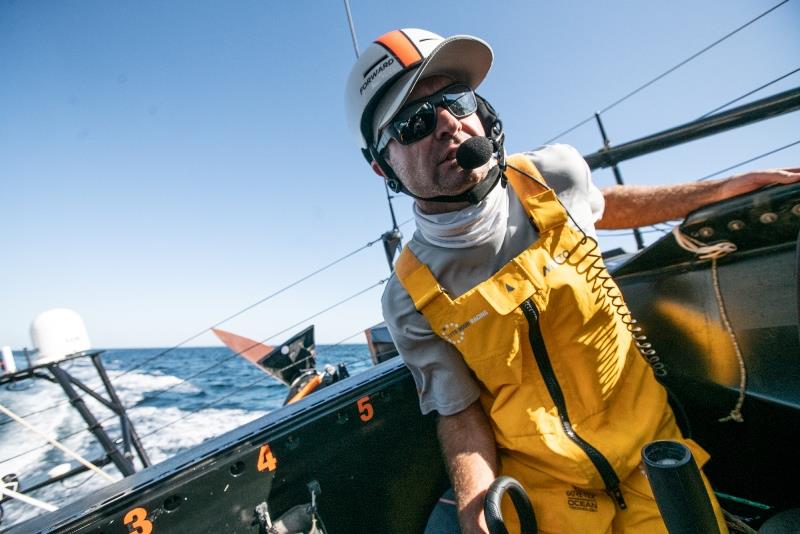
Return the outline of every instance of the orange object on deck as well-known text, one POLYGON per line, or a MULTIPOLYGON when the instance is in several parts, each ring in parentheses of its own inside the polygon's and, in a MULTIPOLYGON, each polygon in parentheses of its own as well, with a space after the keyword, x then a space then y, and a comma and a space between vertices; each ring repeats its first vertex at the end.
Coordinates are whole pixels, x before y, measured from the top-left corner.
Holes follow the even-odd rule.
POLYGON ((323 374, 317 374, 298 391, 286 404, 288 405, 300 400, 315 390, 322 382, 323 378, 323 374))

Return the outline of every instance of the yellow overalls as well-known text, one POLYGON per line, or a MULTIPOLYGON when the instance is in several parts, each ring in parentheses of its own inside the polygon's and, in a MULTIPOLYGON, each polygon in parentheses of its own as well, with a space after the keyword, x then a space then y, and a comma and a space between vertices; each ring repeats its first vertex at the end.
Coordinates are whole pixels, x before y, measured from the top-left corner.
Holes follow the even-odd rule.
MULTIPOLYGON (((506 176, 539 232, 538 240, 489 278, 453 300, 441 287, 429 269, 406 246, 397 262, 396 273, 418 311, 425 316, 434 332, 457 348, 481 385, 480 405, 491 421, 498 448, 498 473, 515 477, 529 492, 541 533, 666 532, 640 466, 640 448, 656 439, 680 439, 691 448, 700 466, 709 456, 692 441, 682 439, 667 402, 667 396, 636 347, 626 323, 624 302, 602 263, 596 242, 567 224, 568 216, 553 191, 514 170, 519 169, 545 183, 538 171, 525 155, 510 156, 506 176)), ((507 501, 502 510, 512 532, 517 531, 516 515, 507 501)), ((716 499, 711 497, 723 532, 727 532, 716 499)))

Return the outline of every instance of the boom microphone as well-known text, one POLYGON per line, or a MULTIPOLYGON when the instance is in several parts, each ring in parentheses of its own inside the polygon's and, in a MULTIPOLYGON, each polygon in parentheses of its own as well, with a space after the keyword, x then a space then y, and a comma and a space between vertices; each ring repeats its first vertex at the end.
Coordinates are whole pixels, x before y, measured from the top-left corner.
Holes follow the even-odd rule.
POLYGON ((491 140, 486 137, 476 136, 468 139, 461 144, 457 150, 456 155, 457 162, 463 169, 468 170, 477 168, 488 162, 492 155, 493 151, 493 144, 491 140))

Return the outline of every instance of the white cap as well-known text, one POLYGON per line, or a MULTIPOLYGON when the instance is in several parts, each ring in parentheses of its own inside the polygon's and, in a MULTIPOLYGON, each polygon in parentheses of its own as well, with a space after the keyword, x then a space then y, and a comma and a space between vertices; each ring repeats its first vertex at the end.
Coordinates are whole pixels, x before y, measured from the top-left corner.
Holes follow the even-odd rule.
POLYGON ((407 100, 419 80, 436 75, 446 76, 475 90, 483 80, 491 67, 493 56, 491 48, 485 41, 473 36, 461 35, 444 38, 434 33, 419 29, 403 29, 392 31, 380 37, 363 52, 352 68, 347 84, 345 96, 349 127, 357 137, 362 148, 366 148, 368 139, 374 143, 376 132, 385 127, 407 100))

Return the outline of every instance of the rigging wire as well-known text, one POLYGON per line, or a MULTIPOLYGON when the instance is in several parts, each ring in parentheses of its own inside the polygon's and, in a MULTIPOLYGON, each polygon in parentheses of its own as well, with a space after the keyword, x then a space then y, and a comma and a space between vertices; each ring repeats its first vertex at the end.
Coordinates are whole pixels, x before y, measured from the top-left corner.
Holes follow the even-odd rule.
POLYGON ((800 139, 776 149, 767 152, 751 158, 726 168, 721 170, 697 179, 696 181, 702 181, 713 177, 762 158, 784 150, 796 145, 800 144, 800 139))
MULTIPOLYGON (((598 114, 602 114, 610 110, 638 93, 696 58, 734 35, 788 2, 790 0, 782 0, 782 1, 714 42, 645 83, 597 112, 598 114)), ((548 144, 580 127, 594 119, 596 115, 592 115, 583 120, 546 141, 541 144, 548 144)))
MULTIPOLYGON (((633 232, 632 228, 631 230, 598 230, 598 235, 601 237, 618 237, 631 235, 633 232)), ((644 234, 655 233, 657 232, 662 233, 666 233, 667 231, 662 229, 656 228, 651 226, 644 227, 638 227, 641 228, 646 228, 645 230, 641 230, 640 233, 644 234)))
MULTIPOLYGON (((758 160, 765 157, 779 152, 800 144, 800 138, 798 140, 788 144, 753 157, 702 177, 695 180, 697 182, 705 180, 747 164, 758 160)), ((631 234, 632 230, 619 233, 607 233, 601 229, 598 233, 604 237, 617 237, 631 234)), ((661 229, 656 228, 653 224, 653 230, 646 230, 641 233, 651 233, 655 230, 666 234, 666 231, 661 229)), ((614 232, 613 230, 607 232, 614 232)))
POLYGON ((283 367, 275 370, 278 372, 283 372, 290 368, 297 366, 308 360, 315 359, 321 355, 326 354, 332 350, 332 348, 338 346, 342 344, 346 341, 352 338, 364 333, 363 329, 352 334, 331 345, 327 345, 326 348, 313 354, 300 359, 293 362, 283 367))
POLYGON ((238 393, 244 389, 249 388, 268 377, 269 375, 262 373, 259 377, 249 383, 242 386, 231 392, 221 396, 214 400, 202 405, 196 409, 189 412, 176 419, 169 422, 141 436, 141 439, 146 438, 187 418, 198 413, 199 411, 204 410, 228 398, 233 395, 238 393))
POLYGON ((87 476, 84 480, 76 484, 72 485, 67 484, 65 479, 60 481, 62 487, 67 490, 71 491, 80 487, 85 484, 94 477, 96 473, 92 472, 87 476))
POLYGON ((676 221, 669 223, 659 223, 652 226, 655 230, 663 234, 667 234, 672 232, 673 228, 680 225, 682 221, 676 221), (661 228, 662 225, 666 228, 661 228))
MULTIPOLYGON (((112 379, 116 379, 134 371, 180 347, 212 329, 230 320, 278 295, 347 259, 381 241, 382 235, 359 248, 348 253, 318 269, 279 289, 224 319, 196 334, 167 349, 163 350, 126 370, 113 376, 112 379)), ((65 399, 46 407, 30 412, 21 416, 23 419, 52 410, 69 403, 69 399, 65 399)), ((413 217, 407 219, 397 226, 402 227, 413 221, 413 217)), ((0 427, 10 423, 10 419, 0 421, 0 427)), ((89 387, 94 390, 103 384, 95 384, 89 387)), ((85 398, 86 394, 81 392, 79 398, 85 398)))
POLYGON ((282 330, 271 335, 239 352, 236 352, 218 361, 214 364, 175 383, 167 387, 160 390, 155 390, 156 394, 146 397, 146 400, 151 401, 158 398, 165 393, 186 382, 204 373, 218 368, 220 364, 230 360, 252 348, 299 326, 318 316, 347 302, 385 283, 389 279, 382 279, 366 288, 359 291, 320 311, 313 314, 282 330))
POLYGON ((381 241, 381 236, 367 243, 361 247, 339 258, 316 270, 285 286, 260 299, 235 313, 197 333, 174 346, 158 353, 133 367, 113 377, 118 378, 125 375, 178 348, 204 334, 213 328, 215 328, 273 298, 337 264, 347 259, 381 241))
MULTIPOLYGON (((215 364, 185 378, 181 379, 177 382, 165 388, 158 390, 154 390, 155 395, 146 397, 147 401, 151 401, 158 398, 170 390, 210 370, 218 368, 220 364, 230 360, 260 343, 263 343, 296 327, 345 303, 350 301, 367 292, 385 283, 389 278, 385 278, 323 309, 280 331, 275 333, 255 344, 218 361, 215 364)), ((0 464, 14 459, 44 447, 48 445, 45 443, 17 454, 11 457, 0 460, 0 464)), ((86 427, 58 438, 60 442, 83 432, 90 431, 86 427)), ((97 422, 101 424, 112 419, 118 418, 118 414, 113 414, 97 422)))
MULTIPOLYGON (((255 385, 271 375, 262 373, 257 379, 237 388, 231 392, 221 396, 214 400, 204 404, 197 408, 168 423, 157 428, 156 429, 141 436, 141 438, 145 438, 188 418, 238 393, 255 385)), ((363 329, 346 337, 318 352, 315 356, 319 356, 328 352, 334 347, 338 346, 351 339, 363 333, 363 329)), ((281 371, 293 366, 297 365, 308 359, 314 358, 314 356, 308 356, 289 365, 281 370, 281 371)))
MULTIPOLYGON (((243 386, 241 386, 232 392, 200 406, 181 417, 146 434, 139 437, 143 438, 147 437, 160 430, 162 430, 223 400, 228 397, 252 386, 270 375, 263 373, 255 380, 243 386)), ((317 356, 324 354, 330 351, 332 347, 338 346, 351 339, 363 333, 363 330, 359 330, 318 352, 317 356)), ((4 460, 0 461, 0 463, 12 460, 29 453, 42 448, 49 444, 45 443, 4 460)), ((63 441, 79 434, 90 431, 86 428, 83 428, 59 438, 59 441, 63 441)), ((100 425, 117 417, 116 413, 98 421, 100 425)), ((288 366, 287 368, 302 362, 310 356, 288 366)), ((234 356, 242 354, 241 352, 233 354, 234 356)))
POLYGON ((792 71, 777 78, 757 88, 752 90, 745 94, 718 107, 697 118, 697 120, 705 118, 759 91, 800 71, 800 66, 792 71))
MULTIPOLYGON (((144 365, 182 346, 188 342, 238 316, 277 296, 311 278, 383 240, 381 235, 379 237, 368 242, 361 247, 352 251, 285 286, 262 298, 250 305, 214 324, 208 327, 202 331, 172 347, 161 352, 151 357, 131 368, 113 377, 115 379, 142 367, 144 365)), ((413 217, 405 220, 398 226, 403 226, 413 221, 413 217)), ((274 334, 272 337, 279 334, 274 334)))

